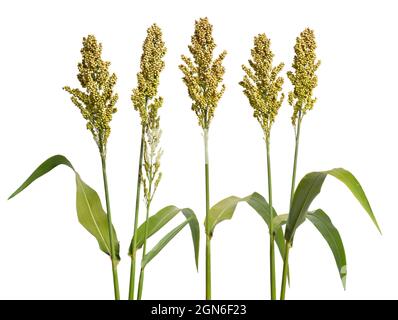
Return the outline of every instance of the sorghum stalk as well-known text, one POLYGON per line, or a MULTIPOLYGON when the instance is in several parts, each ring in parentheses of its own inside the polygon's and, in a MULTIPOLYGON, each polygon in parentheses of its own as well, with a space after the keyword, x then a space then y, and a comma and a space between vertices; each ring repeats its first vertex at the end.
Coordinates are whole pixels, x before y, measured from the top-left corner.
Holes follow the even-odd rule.
MULTIPOLYGON (((191 43, 188 47, 191 54, 192 58, 182 55, 182 59, 185 64, 179 66, 184 75, 183 80, 187 87, 189 95, 192 100, 192 110, 196 113, 199 124, 203 129, 205 152, 205 179, 206 201, 206 215, 205 220, 206 230, 208 230, 208 215, 210 207, 208 148, 208 133, 211 121, 216 107, 225 90, 225 85, 220 86, 225 70, 221 63, 227 54, 224 50, 217 58, 213 60, 213 53, 216 45, 212 36, 212 27, 207 18, 202 18, 195 22, 195 29, 194 34, 191 38, 191 43)), ((211 235, 206 232, 206 276, 205 280, 206 288, 206 299, 211 300, 211 235)))
MULTIPOLYGON (((116 260, 114 246, 114 242, 113 233, 111 228, 109 228, 109 236, 111 248, 110 247, 111 252, 112 272, 113 276, 114 288, 114 292, 115 300, 120 300, 120 296, 118 279, 117 266, 118 261, 116 260)), ((110 205, 108 185, 107 179, 106 164, 106 156, 101 153, 101 160, 104 186, 106 202, 107 214, 108 225, 113 227, 112 221, 110 205)))
MULTIPOLYGON (((147 31, 147 35, 143 45, 143 51, 140 64, 141 69, 137 76, 137 80, 138 84, 131 97, 135 110, 139 111, 141 122, 142 131, 137 182, 136 197, 133 234, 135 235, 138 226, 140 194, 142 177, 143 155, 145 140, 145 133, 149 126, 154 126, 156 121, 158 121, 157 110, 162 106, 162 98, 157 96, 161 72, 164 68, 164 63, 163 58, 166 52, 165 44, 162 40, 162 33, 160 28, 154 23, 147 31)), ((130 300, 134 299, 136 264, 136 237, 133 237, 130 277, 129 296, 130 300)), ((149 208, 146 210, 148 215, 149 208)))
MULTIPOLYGON (((141 300, 142 296, 143 287, 144 279, 144 268, 141 267, 140 272, 139 282, 138 287, 137 300, 141 300)), ((145 227, 144 240, 142 255, 142 260, 145 256, 146 252, 146 242, 148 235, 148 222, 145 227)), ((150 202, 148 202, 146 208, 146 220, 147 222, 149 218, 150 206, 150 202)), ((151 193, 151 183, 150 181, 149 193, 151 193)))
MULTIPOLYGON (((143 150, 144 144, 144 127, 142 127, 140 147, 139 161, 137 178, 136 195, 135 209, 133 234, 135 234, 138 227, 139 208, 141 187, 142 171, 143 150)), ((136 267, 136 237, 133 237, 133 250, 131 258, 130 278, 129 293, 129 297, 128 295, 129 300, 134 300, 135 277, 136 271, 135 273, 136 267)))
POLYGON ((272 301, 276 299, 275 254, 274 246, 275 240, 275 233, 273 226, 272 187, 270 151, 271 128, 280 107, 281 107, 285 95, 279 93, 282 90, 283 78, 278 76, 284 65, 283 63, 273 67, 273 54, 270 47, 270 41, 265 34, 260 34, 254 38, 254 46, 251 52, 252 58, 249 62, 249 67, 244 65, 242 67, 245 73, 244 79, 239 83, 244 89, 244 93, 247 97, 251 106, 254 110, 254 116, 258 121, 262 127, 266 144, 267 161, 268 194, 270 223, 269 224, 270 246, 269 255, 270 253, 270 293, 272 301))
MULTIPOLYGON (((321 63, 317 59, 315 51, 316 47, 315 35, 313 30, 306 28, 296 39, 294 60, 292 65, 294 73, 290 71, 286 74, 294 87, 293 91, 289 92, 288 101, 293 107, 292 123, 295 130, 295 147, 293 168, 290 201, 290 207, 291 207, 294 195, 297 164, 299 148, 299 144, 301 125, 302 120, 307 111, 312 110, 317 98, 313 98, 313 91, 317 85, 318 79, 315 73, 321 63)), ((293 244, 287 241, 285 243, 285 252, 282 278, 280 299, 285 300, 287 274, 290 248, 293 244)))
MULTIPOLYGON (((208 145, 208 128, 203 130, 204 137, 204 141, 205 163, 205 183, 206 205, 206 220, 205 222, 206 226, 207 231, 209 227, 208 216, 210 208, 210 203, 209 180, 209 168, 208 145)), ((208 234, 206 237, 206 299, 209 300, 211 299, 211 239, 208 234)))
POLYGON ((274 233, 272 220, 274 215, 273 216, 272 203, 272 182, 271 173, 270 150, 270 137, 266 137, 267 160, 267 165, 268 187, 269 208, 270 224, 269 230, 270 236, 270 251, 269 249, 270 257, 270 282, 271 296, 271 300, 276 300, 276 292, 275 269, 275 252, 274 247, 275 237, 274 233))
POLYGON ((112 116, 117 110, 115 106, 118 99, 118 95, 112 91, 117 79, 115 74, 110 74, 109 70, 110 62, 103 61, 101 57, 102 51, 102 46, 93 35, 89 35, 87 38, 83 38, 83 47, 81 50, 82 58, 82 62, 78 64, 78 68, 79 72, 77 77, 84 91, 66 86, 63 89, 71 94, 71 100, 80 110, 83 117, 87 122, 87 129, 91 132, 98 147, 101 158, 102 170, 106 201, 108 227, 110 246, 110 255, 111 259, 114 289, 114 295, 116 300, 120 299, 117 269, 118 257, 116 257, 115 246, 113 235, 113 229, 109 197, 106 169, 106 153, 107 141, 110 134, 110 123, 112 116))

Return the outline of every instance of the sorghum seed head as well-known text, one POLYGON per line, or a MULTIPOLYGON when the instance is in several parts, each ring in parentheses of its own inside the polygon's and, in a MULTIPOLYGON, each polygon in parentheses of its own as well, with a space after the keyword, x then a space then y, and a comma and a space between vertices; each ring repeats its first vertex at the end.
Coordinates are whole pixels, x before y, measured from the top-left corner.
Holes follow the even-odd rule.
POLYGON ((87 120, 87 129, 91 131, 96 142, 101 151, 105 153, 107 141, 111 130, 110 123, 112 116, 117 110, 115 106, 119 96, 113 91, 117 79, 114 73, 110 74, 109 70, 110 62, 103 61, 101 56, 102 52, 102 46, 93 35, 89 35, 83 39, 83 46, 81 50, 82 60, 78 65, 79 72, 77 76, 83 90, 70 88, 69 86, 65 86, 63 89, 71 94, 71 100, 80 110, 85 120, 87 120))
POLYGON ((243 92, 247 97, 251 106, 254 110, 253 114, 260 124, 266 136, 269 137, 272 124, 284 99, 284 93, 280 94, 284 80, 278 76, 285 64, 281 63, 274 67, 273 60, 274 55, 271 50, 270 45, 270 41, 265 34, 260 34, 254 38, 254 46, 251 52, 252 59, 249 60, 249 66, 242 65, 245 75, 243 79, 239 84, 244 88, 243 92))
POLYGON ((288 99, 289 104, 293 106, 294 109, 292 117, 292 122, 295 126, 299 116, 302 117, 307 111, 312 109, 317 99, 312 97, 314 88, 317 86, 318 79, 315 73, 320 65, 320 60, 317 60, 315 50, 317 46, 315 39, 314 31, 308 28, 306 28, 296 39, 296 43, 294 48, 295 52, 295 55, 292 67, 294 71, 289 71, 287 74, 295 90, 289 92, 288 99))
POLYGON ((184 75, 183 80, 187 87, 189 96, 192 100, 192 110, 197 114, 199 125, 204 129, 208 128, 213 117, 215 109, 225 90, 225 86, 221 84, 225 70, 222 63, 227 53, 224 50, 217 58, 213 60, 213 53, 216 46, 212 34, 212 27, 207 18, 202 18, 195 22, 195 30, 191 39, 191 43, 188 47, 191 54, 192 58, 182 55, 183 64, 179 66, 184 75))
POLYGON ((165 64, 163 58, 166 52, 165 44, 162 39, 162 31, 155 23, 147 29, 147 35, 143 45, 143 52, 141 56, 140 71, 137 75, 138 86, 134 89, 131 97, 135 110, 139 111, 142 126, 150 125, 150 123, 155 123, 159 121, 157 111, 162 106, 162 98, 154 98, 157 96, 160 76, 161 71, 164 69, 165 64), (151 103, 150 103, 152 99, 156 99, 151 103))

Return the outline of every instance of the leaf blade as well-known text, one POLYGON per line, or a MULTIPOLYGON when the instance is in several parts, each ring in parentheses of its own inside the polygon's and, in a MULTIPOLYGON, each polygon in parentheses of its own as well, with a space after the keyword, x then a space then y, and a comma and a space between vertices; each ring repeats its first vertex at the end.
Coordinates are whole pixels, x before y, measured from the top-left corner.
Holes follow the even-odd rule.
POLYGON ((209 220, 205 224, 206 232, 211 238, 214 231, 215 226, 221 222, 225 220, 231 219, 235 211, 237 204, 243 199, 235 196, 230 196, 223 199, 210 208, 207 219, 209 220))
POLYGON ((335 168, 326 172, 330 175, 334 177, 340 181, 345 184, 364 209, 368 214, 374 224, 381 234, 381 230, 369 202, 363 189, 359 182, 353 174, 347 170, 343 168, 335 168))
MULTIPOLYGON (((102 251, 110 256, 111 254, 111 249, 109 234, 107 214, 102 207, 100 199, 96 191, 86 184, 80 177, 78 173, 76 173, 76 208, 79 222, 85 229, 97 239, 99 246, 102 251)), ((120 260, 119 249, 119 244, 114 227, 112 225, 112 230, 113 234, 115 255, 118 261, 120 260)))
POLYGON ((169 232, 145 255, 141 263, 141 267, 145 269, 146 266, 155 256, 161 252, 161 251, 175 236, 189 223, 189 219, 193 219, 191 217, 180 224, 169 232))
POLYGON ((200 243, 200 232, 199 223, 197 218, 192 209, 188 208, 185 208, 181 210, 188 222, 190 227, 191 233, 194 249, 195 262, 197 270, 198 270, 199 255, 200 243))
MULTIPOLYGON (((257 212, 269 228, 271 219, 269 213, 269 204, 261 194, 255 192, 245 197, 241 198, 234 196, 227 197, 222 200, 218 202, 210 209, 209 214, 210 221, 209 226, 209 230, 206 230, 207 234, 211 236, 213 235, 216 225, 225 220, 232 219, 234 213, 239 202, 245 202, 257 212)), ((285 244, 283 232, 281 228, 275 232, 275 241, 282 257, 284 256, 285 244)), ((274 208, 272 208, 273 216, 276 218, 277 214, 274 208)))
MULTIPOLYGON (((71 169, 72 169, 75 174, 76 190, 76 207, 79 223, 96 238, 101 250, 110 256, 110 243, 109 238, 108 223, 105 211, 103 210, 100 199, 96 191, 86 184, 82 179, 69 160, 64 155, 56 155, 49 158, 37 167, 34 171, 9 198, 9 200, 25 189, 36 180, 60 165, 65 165, 71 169)), ((119 245, 114 227, 112 227, 115 241, 114 245, 117 259, 120 260, 119 251, 119 245)))
POLYGON ((345 251, 343 243, 339 233, 337 229, 333 224, 331 220, 325 212, 321 209, 317 209, 317 210, 307 213, 307 218, 317 229, 321 234, 328 244, 333 254, 342 284, 344 289, 346 288, 346 278, 347 272, 345 251))
POLYGON ((51 157, 46 160, 36 168, 32 174, 22 183, 20 187, 13 192, 9 197, 8 200, 14 197, 21 192, 36 180, 50 171, 59 165, 63 164, 69 167, 74 171, 76 170, 74 168, 68 159, 65 156, 61 155, 56 155, 51 157))
MULTIPOLYGON (((260 215, 269 228, 271 219, 269 215, 269 204, 261 194, 255 192, 250 195, 244 198, 247 203, 260 215)), ((281 228, 275 231, 275 241, 278 247, 280 254, 283 259, 284 256, 285 248, 285 244, 283 231, 281 228)), ((272 207, 273 216, 274 218, 278 216, 276 210, 272 207)))
POLYGON ((295 232, 300 224, 305 221, 306 215, 310 206, 312 202, 315 198, 320 192, 324 181, 326 177, 326 172, 312 172, 305 175, 299 183, 295 191, 288 218, 286 225, 285 234, 285 238, 288 242, 292 243, 295 232))
MULTIPOLYGON (((147 239, 149 238, 164 226, 180 212, 179 208, 173 205, 171 205, 163 208, 153 215, 148 219, 148 230, 147 239)), ((145 234, 146 222, 145 222, 138 227, 136 235, 133 235, 129 249, 129 256, 133 255, 133 245, 134 237, 136 237, 136 250, 141 248, 144 242, 145 234)))

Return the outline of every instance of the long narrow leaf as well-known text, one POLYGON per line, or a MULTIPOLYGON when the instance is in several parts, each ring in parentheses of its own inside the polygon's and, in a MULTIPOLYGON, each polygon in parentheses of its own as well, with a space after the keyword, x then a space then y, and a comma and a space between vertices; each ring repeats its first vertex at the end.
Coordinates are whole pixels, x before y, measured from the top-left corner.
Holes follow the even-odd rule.
POLYGON ((359 182, 352 173, 342 168, 336 168, 326 172, 336 178, 342 182, 346 185, 368 214, 371 219, 381 234, 381 230, 367 198, 364 191, 359 182))
POLYGON ((232 218, 235 211, 236 207, 239 202, 244 201, 244 198, 240 198, 235 196, 230 196, 218 202, 213 206, 209 210, 207 223, 205 223, 206 230, 206 234, 212 237, 213 235, 214 229, 216 225, 225 220, 228 220, 232 218))
MULTIPOLYGON (((240 198, 235 196, 231 196, 224 199, 215 204, 209 211, 209 226, 207 231, 206 229, 207 234, 211 236, 213 235, 216 225, 225 220, 231 219, 236 209, 238 203, 245 202, 251 206, 260 216, 269 228, 270 221, 271 221, 269 213, 269 205, 263 196, 256 192, 244 198, 240 198)), ((283 232, 281 228, 275 231, 275 240, 281 255, 283 257, 285 248, 285 244, 284 239, 283 232)), ((275 217, 278 215, 273 207, 273 216, 275 217)))
MULTIPOLYGON (((269 213, 269 204, 261 194, 254 192, 254 193, 246 197, 245 200, 262 218, 269 228, 271 219, 269 213)), ((284 257, 285 247, 284 235, 282 228, 274 229, 275 237, 275 241, 282 257, 284 257)), ((273 214, 273 218, 278 217, 278 215, 274 208, 272 208, 273 214)))
MULTIPOLYGON (((82 226, 94 236, 98 242, 100 249, 107 254, 110 255, 110 244, 108 228, 108 223, 106 213, 103 209, 100 199, 96 191, 89 186, 83 181, 78 173, 67 158, 61 155, 56 155, 51 157, 42 163, 29 177, 9 198, 10 199, 18 194, 39 178, 59 165, 65 165, 73 170, 75 174, 76 186, 76 206, 78 219, 82 226)), ((120 260, 119 253, 119 244, 115 230, 112 226, 113 232, 114 244, 116 257, 120 260)))
POLYGON ((292 242, 295 232, 298 227, 301 223, 305 221, 306 215, 310 206, 312 202, 319 193, 326 177, 326 172, 312 172, 304 176, 304 177, 300 182, 294 194, 293 200, 291 206, 286 226, 285 234, 285 238, 288 242, 292 242))
MULTIPOLYGON (((147 238, 149 238, 159 230, 178 214, 181 210, 175 206, 171 205, 163 208, 153 215, 148 219, 148 231, 147 238)), ((143 245, 145 236, 146 222, 145 222, 138 227, 136 235, 133 236, 136 237, 136 249, 140 249, 143 245)), ((132 256, 133 246, 133 238, 130 245, 129 251, 129 255, 132 256)))
MULTIPOLYGON (((111 256, 109 233, 107 216, 101 204, 100 198, 94 189, 89 186, 80 178, 79 174, 76 173, 76 206, 78 219, 82 226, 97 239, 100 249, 107 254, 111 256)), ((113 227, 113 235, 116 258, 120 261, 119 250, 119 244, 114 227, 113 227)))
POLYGON ((347 271, 346 262, 346 258, 344 246, 342 240, 338 231, 332 223, 330 219, 326 213, 320 209, 315 210, 315 211, 307 213, 307 219, 311 221, 324 238, 328 244, 333 254, 344 289, 346 288, 346 279, 347 271))
POLYGON ((200 239, 200 232, 199 223, 196 217, 196 216, 192 210, 188 208, 185 208, 181 210, 184 215, 189 223, 194 247, 195 261, 197 269, 198 270, 199 249, 200 239))
POLYGON ((172 230, 168 233, 146 254, 141 263, 141 267, 144 268, 172 239, 189 223, 189 222, 190 217, 188 220, 186 220, 172 230))
MULTIPOLYGON (((174 206, 167 206, 148 219, 148 230, 152 231, 147 236, 155 234, 158 231, 180 212, 182 212, 186 219, 179 225, 163 237, 145 256, 140 265, 144 268, 188 223, 190 229, 193 243, 195 263, 198 269, 199 246, 200 238, 199 224, 195 214, 191 209, 187 208, 180 209, 174 206)), ((143 245, 143 240, 146 227, 146 221, 137 230, 137 250, 143 245)), ((130 247, 130 256, 132 253, 133 237, 130 247)))
POLYGON ((307 212, 312 202, 321 190, 324 181, 327 175, 333 176, 346 185, 367 213, 379 231, 380 229, 376 219, 371 208, 368 200, 361 186, 356 178, 348 171, 342 168, 336 168, 331 170, 319 172, 312 172, 307 174, 300 182, 295 192, 286 227, 285 238, 288 241, 292 243, 295 232, 300 224, 305 220, 307 212))
MULTIPOLYGON (((148 228, 147 239, 153 235, 174 218, 178 213, 182 212, 186 219, 186 221, 189 225, 191 232, 193 242, 194 250, 194 254, 196 266, 198 269, 199 245, 200 239, 200 235, 199 224, 195 214, 191 209, 187 208, 181 209, 175 206, 171 205, 163 208, 155 214, 148 219, 148 228)), ((136 250, 140 249, 144 243, 145 233, 146 226, 147 222, 142 223, 137 230, 136 235, 132 238, 129 250, 129 255, 132 256, 133 254, 133 243, 134 237, 137 237, 136 244, 136 250)), ((163 245, 160 249, 164 247, 163 245)))
POLYGON ((72 165, 69 160, 65 157, 61 155, 56 155, 51 157, 42 163, 22 184, 16 191, 11 194, 8 199, 11 199, 22 191, 37 179, 50 171, 59 165, 63 164, 69 167, 74 171, 75 171, 72 165))

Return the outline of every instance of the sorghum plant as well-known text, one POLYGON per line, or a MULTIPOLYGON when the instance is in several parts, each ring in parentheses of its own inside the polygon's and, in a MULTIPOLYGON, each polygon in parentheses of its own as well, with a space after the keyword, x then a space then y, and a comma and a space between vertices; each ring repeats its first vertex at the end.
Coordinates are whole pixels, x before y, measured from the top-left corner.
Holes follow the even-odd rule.
POLYGON ((106 213, 103 209, 98 194, 83 181, 68 159, 60 155, 53 156, 41 164, 32 174, 10 197, 11 198, 23 190, 34 181, 60 164, 68 165, 75 173, 77 193, 76 198, 76 204, 79 221, 97 240, 101 250, 108 254, 111 259, 115 299, 120 299, 117 266, 120 259, 119 254, 119 244, 112 223, 106 167, 107 143, 110 132, 110 122, 116 110, 115 105, 119 96, 113 90, 117 78, 115 74, 110 74, 109 69, 110 63, 102 60, 102 46, 92 34, 83 39, 82 60, 78 65, 79 72, 77 76, 83 90, 64 87, 66 91, 70 93, 72 102, 79 108, 83 117, 87 122, 87 129, 91 132, 98 147, 101 162, 106 204, 106 213))
POLYGON ((160 147, 161 132, 158 111, 164 100, 158 96, 158 87, 160 79, 160 74, 164 67, 163 58, 166 52, 165 44, 162 39, 162 31, 155 23, 147 31, 147 36, 144 42, 141 60, 141 69, 137 76, 138 85, 134 90, 131 98, 135 109, 140 113, 142 131, 136 195, 136 206, 134 228, 134 232, 129 251, 131 258, 131 265, 129 299, 134 299, 136 254, 138 249, 142 248, 142 256, 137 295, 137 299, 141 300, 143 291, 145 267, 161 250, 171 240, 189 223, 194 247, 195 262, 198 266, 199 240, 199 224, 193 211, 188 208, 180 209, 172 205, 164 208, 150 218, 150 210, 153 199, 160 182, 162 175, 160 171, 160 162, 163 151, 160 147), (160 229, 180 212, 185 216, 185 220, 162 238, 148 253, 147 249, 147 239, 160 229), (141 186, 143 187, 146 209, 145 222, 138 228, 140 193, 141 186))
MULTIPOLYGON (((265 34, 260 34, 254 38, 254 47, 251 51, 252 58, 249 62, 249 66, 242 65, 245 75, 240 84, 244 89, 244 93, 247 97, 254 111, 253 115, 258 121, 263 131, 267 154, 268 197, 269 205, 269 215, 271 220, 273 219, 272 198, 272 186, 271 171, 270 150, 271 128, 279 109, 283 103, 284 96, 281 92, 283 83, 283 78, 278 75, 284 66, 283 62, 273 67, 273 54, 270 47, 270 41, 265 34)), ((275 237, 272 222, 269 227, 270 239, 270 283, 271 299, 275 301, 276 297, 275 264, 275 258, 274 249, 275 237)))
MULTIPOLYGON (((239 202, 247 202, 263 219, 268 226, 271 238, 270 247, 270 271, 271 298, 275 298, 275 281, 272 277, 274 258, 272 241, 273 237, 284 260, 280 298, 285 299, 286 283, 289 276, 289 267, 288 263, 289 251, 292 246, 295 233, 298 227, 307 219, 311 221, 327 242, 334 256, 344 288, 347 274, 345 251, 339 232, 324 211, 320 209, 309 211, 310 204, 318 194, 327 175, 331 175, 346 185, 365 210, 376 226, 380 230, 365 193, 356 178, 347 170, 340 168, 319 172, 311 172, 303 177, 296 189, 295 183, 301 123, 306 112, 312 109, 316 100, 313 96, 313 91, 317 84, 317 77, 315 73, 320 64, 315 55, 316 44, 313 30, 305 29, 297 39, 295 50, 296 54, 293 64, 294 72, 288 72, 288 77, 292 82, 294 89, 289 95, 289 102, 294 108, 292 119, 295 135, 295 150, 292 179, 291 196, 289 214, 278 215, 272 205, 272 191, 270 169, 269 144, 267 150, 269 204, 261 195, 256 192, 244 198, 231 196, 222 200, 213 206, 209 212, 209 231, 211 236, 216 225, 223 220, 231 219, 239 202), (286 223, 285 233, 281 228, 286 223)), ((270 141, 270 131, 272 123, 282 101, 282 95, 278 97, 283 81, 278 75, 282 68, 282 64, 272 67, 272 54, 269 48, 269 41, 265 36, 261 35, 255 38, 255 46, 252 52, 252 58, 249 62, 250 67, 244 67, 245 76, 241 84, 244 88, 244 92, 254 110, 254 116, 260 123, 264 132, 266 143, 270 141)))
POLYGON ((206 299, 211 299, 211 236, 209 232, 210 223, 209 218, 210 203, 209 182, 209 167, 208 140, 210 124, 219 101, 225 90, 225 86, 221 84, 225 70, 222 64, 227 52, 223 51, 217 58, 213 60, 214 49, 217 48, 212 35, 212 27, 207 18, 202 18, 195 22, 195 30, 191 39, 191 43, 188 47, 191 54, 192 58, 182 55, 183 64, 179 66, 184 75, 183 80, 187 87, 189 96, 192 100, 192 110, 196 113, 199 124, 203 131, 204 141, 205 165, 206 216, 205 218, 206 238, 206 299))
MULTIPOLYGON (((141 299, 143 287, 144 271, 146 266, 186 225, 190 226, 193 241, 195 262, 198 267, 199 243, 199 225, 196 216, 192 210, 188 208, 180 209, 172 205, 163 208, 153 216, 149 217, 150 206, 157 188, 161 179, 160 166, 160 159, 162 152, 159 146, 161 132, 159 122, 158 110, 162 104, 162 98, 156 96, 160 72, 164 66, 162 59, 166 50, 163 42, 160 28, 153 24, 148 30, 148 35, 144 43, 144 51, 141 61, 141 71, 137 74, 138 86, 133 92, 132 98, 135 108, 140 112, 142 132, 138 173, 136 208, 134 227, 134 233, 129 250, 132 262, 129 298, 134 299, 134 288, 136 253, 138 249, 143 248, 140 272, 140 278, 137 297, 141 299), (175 217, 180 212, 184 215, 185 220, 165 235, 151 250, 147 251, 147 239, 158 231, 175 217), (143 185, 146 208, 146 221, 138 228, 138 218, 141 184, 143 185), (144 176, 141 171, 146 171, 144 176)), ((78 64, 79 72, 77 76, 83 90, 64 87, 66 91, 70 93, 72 102, 78 107, 87 123, 87 129, 91 132, 98 147, 101 160, 107 212, 103 210, 100 199, 97 193, 83 181, 68 159, 60 155, 53 156, 41 164, 29 177, 10 197, 14 197, 38 178, 50 171, 58 165, 63 164, 69 167, 75 172, 77 193, 76 198, 76 204, 79 221, 97 240, 101 249, 111 257, 115 299, 120 299, 117 265, 120 260, 119 253, 119 243, 112 224, 106 166, 107 143, 110 132, 110 123, 112 116, 116 111, 115 105, 118 97, 112 90, 117 80, 115 74, 110 74, 109 69, 110 63, 101 59, 102 45, 97 42, 94 36, 90 35, 83 39, 82 62, 78 64)))
POLYGON ((288 101, 293 107, 292 123, 295 130, 295 153, 294 157, 289 214, 275 222, 277 229, 286 222, 285 235, 285 247, 281 291, 281 299, 285 298, 289 251, 292 245, 297 228, 307 219, 312 222, 325 239, 333 252, 343 286, 345 287, 347 270, 344 246, 338 231, 332 223, 330 219, 321 208, 314 211, 308 211, 313 200, 320 192, 324 181, 327 175, 333 176, 346 185, 368 214, 380 232, 380 229, 367 198, 361 186, 355 177, 348 171, 342 168, 337 168, 325 171, 307 173, 296 188, 295 183, 301 123, 307 111, 312 109, 316 100, 313 96, 313 90, 317 85, 318 79, 316 73, 320 63, 315 54, 316 45, 315 36, 313 30, 306 28, 297 39, 294 49, 295 55, 292 67, 295 71, 289 71, 287 75, 294 88, 289 94, 288 101))
MULTIPOLYGON (((133 234, 135 234, 138 226, 139 214, 141 183, 143 179, 142 171, 144 152, 145 136, 148 126, 149 117, 151 116, 153 122, 159 122, 157 115, 157 110, 162 106, 162 97, 157 97, 160 74, 164 67, 164 63, 163 58, 166 52, 165 44, 162 39, 162 33, 160 28, 154 23, 147 31, 147 36, 144 42, 140 65, 141 69, 137 76, 138 85, 133 91, 131 98, 135 110, 138 111, 141 119, 141 136, 139 160, 137 180, 134 223, 134 229, 133 234)), ((131 260, 130 286, 129 291, 129 299, 134 299, 136 259, 135 254, 131 260)), ((136 239, 134 238, 132 245, 133 251, 136 251, 136 239)))

